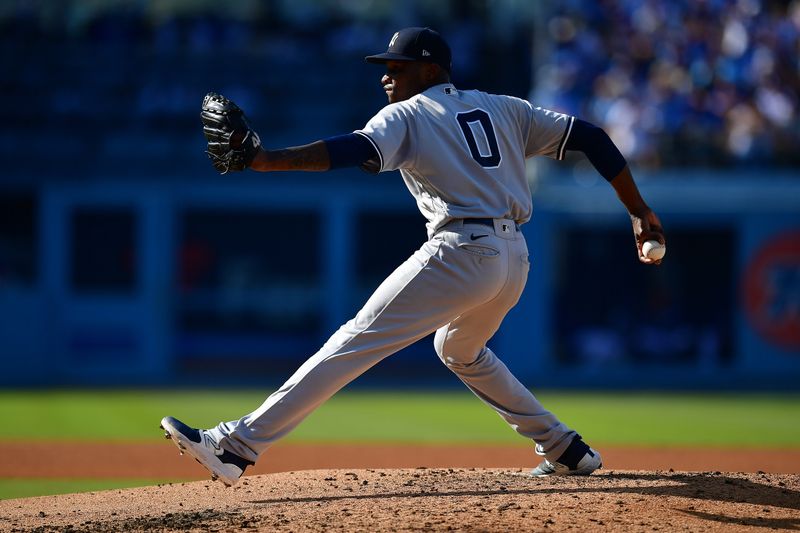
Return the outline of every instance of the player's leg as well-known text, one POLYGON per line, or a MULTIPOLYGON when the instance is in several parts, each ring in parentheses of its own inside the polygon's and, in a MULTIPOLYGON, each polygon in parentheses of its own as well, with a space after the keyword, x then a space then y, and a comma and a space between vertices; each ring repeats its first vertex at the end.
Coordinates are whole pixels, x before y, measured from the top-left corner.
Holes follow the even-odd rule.
POLYGON ((436 293, 447 282, 444 268, 440 267, 439 255, 442 244, 441 240, 430 240, 385 280, 355 317, 344 325, 277 390, 254 411, 237 420, 222 423, 209 430, 196 430, 170 417, 162 419, 162 427, 177 446, 194 457, 216 477, 230 485, 237 482, 248 462, 252 463, 274 442, 289 432, 317 407, 345 385, 385 357, 433 331, 452 318, 451 305, 446 305, 446 295, 436 293), (231 462, 232 454, 239 464, 231 462))
POLYGON ((490 261, 467 268, 454 268, 455 255, 462 254, 451 237, 436 237, 427 243, 385 280, 355 317, 344 325, 275 392, 256 410, 238 420, 221 424, 209 432, 221 446, 252 462, 273 443, 288 433, 310 413, 344 386, 384 358, 438 329, 466 309, 475 307, 493 297, 500 289, 506 277, 500 275, 501 262, 490 261))
POLYGON ((491 407, 519 433, 535 441, 537 453, 552 461, 559 459, 570 446, 577 434, 558 420, 556 416, 543 407, 533 394, 513 375, 502 361, 486 346, 486 342, 495 334, 507 312, 516 304, 524 288, 528 271, 527 248, 523 238, 519 235, 519 239, 508 241, 509 252, 508 281, 501 292, 493 299, 463 314, 437 331, 434 342, 437 353, 446 366, 456 374, 477 396, 491 407))
POLYGON ((536 444, 536 452, 555 461, 569 445, 576 433, 565 425, 552 413, 543 407, 537 399, 511 372, 506 366, 485 343, 498 327, 492 327, 493 315, 483 313, 482 308, 460 317, 438 330, 434 342, 438 355, 447 367, 456 374, 472 392, 493 409, 519 434, 533 440, 536 444))

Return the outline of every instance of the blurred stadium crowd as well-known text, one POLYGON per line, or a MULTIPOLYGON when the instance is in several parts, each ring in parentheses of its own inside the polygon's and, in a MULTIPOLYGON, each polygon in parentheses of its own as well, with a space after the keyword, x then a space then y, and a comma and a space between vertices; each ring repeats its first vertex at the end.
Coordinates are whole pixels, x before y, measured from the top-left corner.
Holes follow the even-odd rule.
POLYGON ((761 0, 604 0, 571 0, 555 3, 546 25, 552 48, 536 71, 534 91, 538 100, 551 102, 605 126, 626 155, 647 166, 676 165, 787 164, 798 163, 800 69, 800 2, 761 0))
POLYGON ((0 153, 11 169, 16 161, 26 169, 86 173, 108 164, 119 170, 158 163, 163 171, 186 169, 187 160, 206 168, 196 149, 201 141, 197 113, 203 93, 213 89, 227 94, 248 111, 268 144, 297 143, 358 128, 385 102, 377 83, 380 73, 359 60, 365 53, 381 50, 396 27, 424 24, 438 28, 454 46, 454 81, 461 88, 477 88, 531 98, 536 104, 579 115, 605 127, 629 159, 646 167, 759 165, 792 166, 800 162, 800 59, 800 0, 569 0, 556 2, 488 1, 407 2, 401 7, 387 0, 243 0, 228 4, 203 0, 110 0, 18 1, 0 1, 0 82, 7 100, 18 103, 5 111, 7 123, 0 136, 0 153), (32 152, 46 145, 53 167, 32 152))

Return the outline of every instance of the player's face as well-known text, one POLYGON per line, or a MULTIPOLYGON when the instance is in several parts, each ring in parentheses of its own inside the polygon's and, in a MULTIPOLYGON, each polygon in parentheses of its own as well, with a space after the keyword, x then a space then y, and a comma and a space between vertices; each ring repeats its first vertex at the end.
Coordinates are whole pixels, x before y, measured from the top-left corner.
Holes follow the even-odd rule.
POLYGON ((389 103, 393 103, 403 101, 427 89, 430 84, 427 78, 426 63, 407 61, 388 61, 386 64, 386 72, 381 79, 381 83, 387 95, 389 103))

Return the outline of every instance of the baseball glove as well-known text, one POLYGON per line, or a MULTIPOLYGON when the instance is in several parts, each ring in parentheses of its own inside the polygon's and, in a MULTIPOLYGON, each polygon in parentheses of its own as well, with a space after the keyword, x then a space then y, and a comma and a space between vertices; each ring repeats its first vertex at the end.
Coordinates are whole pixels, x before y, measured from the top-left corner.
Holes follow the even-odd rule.
POLYGON ((232 171, 243 171, 249 167, 259 150, 261 143, 258 134, 252 130, 243 111, 232 101, 219 94, 211 92, 204 97, 200 115, 203 125, 204 134, 207 140, 207 153, 213 165, 222 175, 232 171))

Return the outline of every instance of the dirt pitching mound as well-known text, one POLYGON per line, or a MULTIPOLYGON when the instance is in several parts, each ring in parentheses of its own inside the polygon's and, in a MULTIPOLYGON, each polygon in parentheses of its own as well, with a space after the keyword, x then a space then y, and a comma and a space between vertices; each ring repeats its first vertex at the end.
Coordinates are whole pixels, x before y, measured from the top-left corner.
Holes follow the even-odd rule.
POLYGON ((421 468, 400 470, 320 470, 247 476, 235 488, 225 488, 222 484, 203 481, 131 489, 0 501, 0 530, 16 532, 200 531, 562 531, 762 531, 766 528, 791 530, 800 528, 800 476, 793 474, 737 474, 714 472, 626 471, 605 470, 586 478, 530 478, 520 469, 481 469, 421 468))

